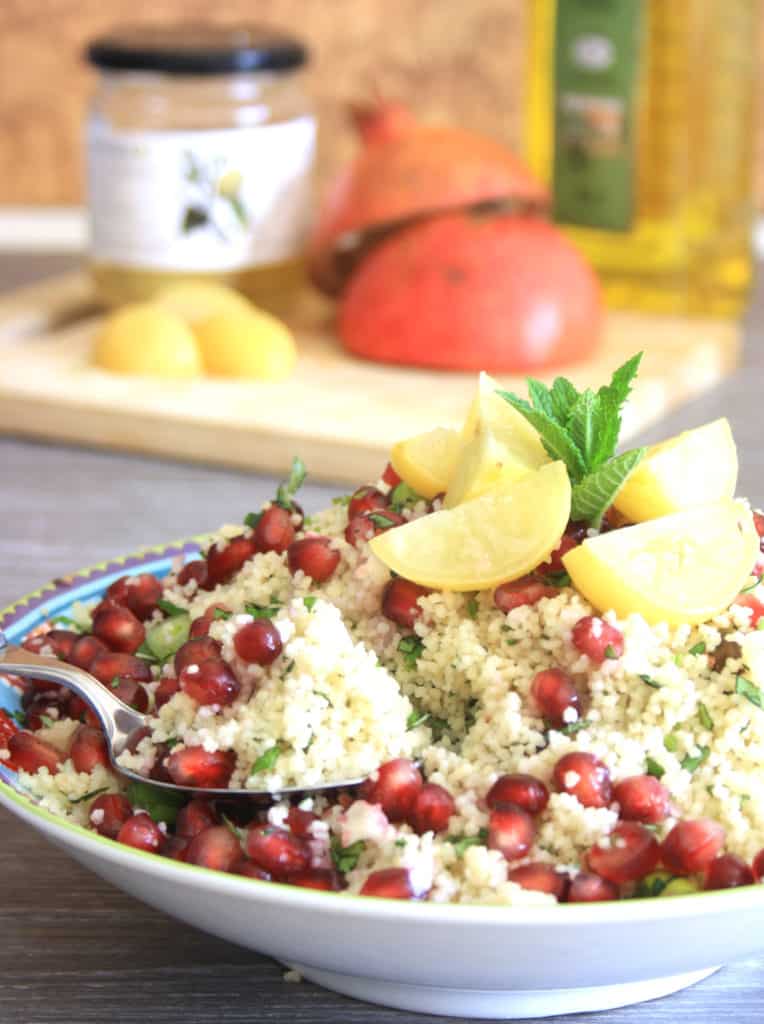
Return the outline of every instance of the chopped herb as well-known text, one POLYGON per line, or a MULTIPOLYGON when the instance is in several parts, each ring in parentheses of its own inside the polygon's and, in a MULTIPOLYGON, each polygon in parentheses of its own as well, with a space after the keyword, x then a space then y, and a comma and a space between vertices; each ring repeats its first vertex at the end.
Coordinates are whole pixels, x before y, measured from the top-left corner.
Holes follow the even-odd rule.
POLYGON ((400 839, 396 839, 394 845, 399 848, 405 848, 407 844, 405 839, 399 838, 400 839))
POLYGON ((646 773, 658 779, 660 779, 665 773, 665 768, 658 762, 648 755, 646 758, 646 773))
POLYGON ((741 804, 751 799, 750 794, 745 794, 745 793, 739 795, 739 800, 741 804))
POLYGON ((664 738, 664 747, 669 752, 675 753, 678 749, 678 739, 673 733, 669 733, 664 738))
POLYGON ((60 624, 73 629, 77 632, 82 632, 82 626, 74 619, 65 615, 57 615, 49 620, 51 624, 60 624))
POLYGON ((328 695, 321 691, 315 690, 314 689, 314 693, 325 700, 330 708, 333 708, 334 706, 328 695))
POLYGON ((511 637, 507 637, 506 640, 506 644, 510 646, 518 645, 519 641, 519 640, 515 638, 511 637))
POLYGON ((406 730, 409 731, 425 723, 430 717, 429 712, 421 712, 414 710, 407 716, 406 730))
POLYGON ((353 870, 356 866, 359 859, 365 849, 365 844, 364 840, 358 840, 347 847, 343 847, 339 836, 333 836, 331 840, 330 849, 332 861, 336 869, 343 873, 353 870))
POLYGON ((173 617, 187 614, 187 610, 161 597, 157 602, 157 607, 167 615, 173 617))
POLYGON ((446 836, 447 841, 453 844, 457 857, 461 858, 469 847, 481 845, 485 845, 488 839, 488 829, 481 829, 477 835, 471 836, 446 836))
POLYGON ((289 476, 286 481, 279 485, 275 501, 276 504, 290 511, 294 509, 294 503, 293 498, 304 482, 307 476, 307 472, 304 464, 299 457, 295 456, 292 461, 292 464, 289 476))
POLYGON ((580 719, 572 722, 567 723, 556 731, 568 736, 574 735, 580 731, 589 727, 591 724, 590 720, 580 719))
POLYGON ((677 653, 674 657, 674 663, 680 668, 683 662, 683 657, 681 653, 677 653))
POLYGON ((108 786, 105 786, 87 793, 80 797, 76 798, 69 798, 69 803, 74 805, 94 798, 104 793, 108 792, 108 786))
POLYGON ((281 608, 281 603, 272 601, 270 605, 259 605, 254 603, 248 602, 244 604, 245 612, 255 619, 270 619, 274 617, 281 608))
POLYGON ((466 607, 468 616, 472 619, 476 619, 478 614, 479 608, 479 604, 477 599, 473 596, 467 601, 467 605, 466 607))
POLYGON ((398 525, 395 520, 388 516, 383 512, 373 511, 368 514, 367 518, 377 527, 382 530, 385 530, 398 525))
POLYGON ((229 611, 219 608, 215 608, 213 612, 213 620, 226 620, 230 618, 233 613, 229 611))
POLYGON ((571 579, 568 573, 563 571, 558 573, 549 573, 544 575, 544 582, 548 583, 559 588, 564 588, 571 585, 571 579))
POLYGON ((332 504, 339 506, 347 507, 352 499, 352 495, 341 495, 332 498, 332 504))
POLYGON ((23 728, 26 724, 26 716, 24 711, 18 709, 11 712, 10 713, 11 718, 19 725, 23 728))
POLYGON ((648 674, 640 674, 639 677, 644 683, 652 688, 657 689, 662 688, 664 684, 660 683, 648 674))
POLYGON ((313 733, 310 738, 307 744, 302 749, 303 753, 307 753, 312 745, 315 739, 315 733, 313 733))
POLYGON ((649 874, 639 881, 635 891, 636 898, 652 898, 660 896, 673 877, 667 872, 660 871, 649 874))
POLYGON ((127 798, 132 806, 143 808, 156 823, 164 822, 168 825, 174 825, 181 806, 187 802, 187 794, 155 786, 147 782, 130 782, 127 792, 127 798))
POLYGON ((287 664, 281 677, 284 678, 292 671, 295 666, 295 660, 290 660, 287 664))
POLYGON ((701 702, 698 705, 698 717, 703 727, 708 730, 712 730, 714 726, 713 720, 705 704, 701 702))
POLYGON ((700 765, 706 761, 710 754, 710 748, 705 746, 700 746, 700 754, 692 756, 688 755, 681 761, 681 767, 691 773, 695 771, 700 765))
POLYGON ((135 655, 152 663, 157 663, 159 660, 149 647, 145 640, 135 651, 135 655))
POLYGON ((121 680, 119 676, 113 678, 109 684, 110 688, 115 689, 119 688, 121 680))
POLYGON ((401 512, 403 508, 414 505, 423 499, 416 491, 404 482, 400 482, 392 491, 389 498, 391 509, 396 512, 401 512))
POLYGON ((168 750, 172 750, 181 740, 177 737, 170 737, 164 741, 164 743, 168 750))
POLYGON ((263 772, 270 771, 275 765, 282 752, 279 746, 275 745, 264 752, 254 763, 251 770, 250 775, 254 775, 263 772))
POLYGON ((253 529, 255 529, 262 517, 263 513, 261 512, 257 513, 251 512, 244 516, 244 525, 253 529))
POLYGON ((41 713, 40 720, 44 728, 48 729, 54 727, 55 723, 54 719, 47 715, 41 713))
POLYGON ((751 703, 760 709, 764 709, 764 693, 750 681, 741 675, 736 676, 735 693, 744 697, 751 703))
POLYGON ((618 655, 613 645, 609 644, 606 647, 604 652, 605 658, 612 660, 617 660, 618 655))
POLYGON ((706 653, 706 646, 705 642, 701 641, 694 645, 690 648, 688 653, 692 655, 700 655, 706 653))
POLYGON ((741 590, 740 593, 743 594, 750 592, 757 588, 762 582, 764 579, 764 574, 760 574, 762 575, 757 575, 753 583, 746 587, 741 590))
POLYGON ((316 596, 309 595, 302 598, 305 607, 309 612, 313 610, 318 599, 316 596))
POLYGON ((399 642, 397 649, 403 656, 404 665, 410 670, 414 670, 417 665, 418 659, 424 648, 423 639, 413 634, 402 638, 399 642))

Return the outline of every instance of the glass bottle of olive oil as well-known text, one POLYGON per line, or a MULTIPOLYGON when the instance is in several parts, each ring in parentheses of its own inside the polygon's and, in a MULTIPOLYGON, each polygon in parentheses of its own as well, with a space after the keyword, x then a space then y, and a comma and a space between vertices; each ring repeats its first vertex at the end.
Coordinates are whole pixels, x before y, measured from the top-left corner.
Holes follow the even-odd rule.
POLYGON ((528 154, 533 167, 552 188, 554 218, 573 238, 600 273, 609 305, 666 312, 736 316, 743 306, 751 281, 752 159, 755 49, 759 0, 530 0, 531 39, 528 93, 528 154))

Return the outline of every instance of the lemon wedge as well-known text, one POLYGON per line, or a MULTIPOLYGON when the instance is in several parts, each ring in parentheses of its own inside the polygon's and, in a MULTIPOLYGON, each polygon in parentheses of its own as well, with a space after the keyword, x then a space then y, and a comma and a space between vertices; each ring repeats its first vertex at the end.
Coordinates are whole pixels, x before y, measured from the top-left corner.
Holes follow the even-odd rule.
POLYGON ((620 618, 637 612, 650 624, 665 622, 672 624, 704 622, 728 607, 746 583, 759 552, 759 540, 750 510, 729 497, 716 502, 697 506, 657 519, 620 529, 586 540, 563 557, 563 563, 575 586, 599 611, 614 610, 620 618))
POLYGON ((390 460, 395 471, 413 490, 428 500, 446 491, 460 447, 460 436, 458 431, 441 427, 409 438, 394 445, 391 451, 390 460))
POLYGON ((485 372, 480 372, 477 393, 469 409, 462 428, 462 442, 466 445, 481 429, 490 431, 496 439, 506 446, 517 460, 531 468, 536 468, 551 461, 536 430, 522 415, 496 393, 501 386, 485 372))
POLYGON ((637 523, 671 514, 685 508, 734 496, 737 481, 738 463, 735 443, 727 418, 721 418, 698 428, 684 432, 651 448, 646 456, 631 474, 615 500, 615 507, 632 522, 637 523))
POLYGON ((445 508, 450 508, 479 496, 494 488, 518 479, 534 468, 523 461, 487 427, 480 430, 461 448, 444 501, 445 508))
POLYGON ((97 365, 114 373, 153 376, 165 378, 186 378, 201 375, 202 365, 199 350, 191 329, 177 314, 149 302, 128 304, 106 318, 96 338, 92 361, 97 365))
POLYGON ((553 462, 530 472, 518 480, 451 509, 439 511, 386 531, 371 540, 370 545, 375 555, 394 572, 418 584, 440 590, 463 591, 487 589, 523 576, 545 560, 558 544, 569 519, 571 491, 567 470, 562 462, 553 462))
POLYGON ((210 374, 220 376, 250 378, 272 381, 284 380, 293 372, 297 359, 297 350, 291 332, 280 320, 264 311, 251 306, 247 312, 221 312, 194 325, 194 331, 201 351, 205 369, 210 374))

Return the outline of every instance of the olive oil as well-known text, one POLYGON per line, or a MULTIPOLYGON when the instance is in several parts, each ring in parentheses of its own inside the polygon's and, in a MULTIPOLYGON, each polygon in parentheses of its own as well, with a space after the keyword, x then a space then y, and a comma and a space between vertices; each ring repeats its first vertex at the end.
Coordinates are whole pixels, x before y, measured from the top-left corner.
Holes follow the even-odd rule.
POLYGON ((736 316, 744 304, 751 282, 752 158, 754 75, 758 12, 757 0, 533 0, 529 3, 531 40, 527 109, 527 148, 531 164, 553 191, 553 215, 598 270, 610 306, 666 312, 736 316))

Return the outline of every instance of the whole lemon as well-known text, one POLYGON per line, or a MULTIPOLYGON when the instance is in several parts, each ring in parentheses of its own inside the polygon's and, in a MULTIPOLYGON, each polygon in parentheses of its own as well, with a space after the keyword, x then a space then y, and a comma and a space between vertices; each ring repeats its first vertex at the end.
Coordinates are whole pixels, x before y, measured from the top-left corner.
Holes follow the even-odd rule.
POLYGON ((96 365, 116 373, 175 378, 191 378, 202 374, 202 362, 198 346, 191 328, 176 314, 156 304, 147 302, 126 305, 106 318, 95 341, 93 361, 96 365))
POLYGON ((246 313, 254 307, 240 292, 219 282, 190 279, 165 286, 154 297, 154 301, 177 314, 192 325, 220 313, 246 313))
POLYGON ((201 351, 205 370, 211 375, 252 378, 271 381, 284 380, 293 371, 297 358, 296 346, 291 332, 279 319, 264 311, 252 307, 248 312, 219 313, 197 324, 194 328, 201 351))

